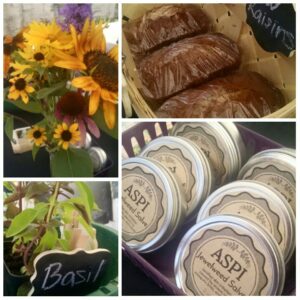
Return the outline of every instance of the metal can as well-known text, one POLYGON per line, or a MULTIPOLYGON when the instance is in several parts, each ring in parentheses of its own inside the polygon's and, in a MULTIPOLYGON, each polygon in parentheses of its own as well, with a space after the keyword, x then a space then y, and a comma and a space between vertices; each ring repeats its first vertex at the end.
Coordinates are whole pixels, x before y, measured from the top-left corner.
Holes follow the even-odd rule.
POLYGON ((212 193, 204 203, 200 210, 197 219, 197 223, 212 215, 233 215, 243 217, 252 221, 265 229, 274 237, 280 248, 284 257, 286 264, 290 259, 295 249, 295 218, 294 213, 282 194, 278 193, 275 189, 263 183, 255 181, 235 181, 224 186, 212 193))
POLYGON ((184 194, 172 173, 163 165, 157 161, 147 158, 136 157, 125 160, 122 165, 122 236, 124 241, 132 248, 140 252, 150 252, 159 248, 168 242, 175 234, 185 219, 185 207, 183 204, 184 194))
POLYGON ((95 173, 101 171, 106 165, 108 160, 106 152, 101 148, 99 147, 92 147, 88 149, 88 153, 92 161, 93 167, 93 169, 95 173))
POLYGON ((183 290, 187 295, 216 295, 220 296, 233 295, 280 295, 283 288, 285 277, 285 268, 283 256, 278 245, 272 236, 260 226, 247 219, 232 216, 222 215, 220 216, 212 216, 194 225, 183 237, 178 247, 175 258, 175 273, 177 286, 183 290))
POLYGON ((279 192, 284 195, 286 199, 291 206, 296 215, 296 158, 291 153, 293 152, 282 149, 269 149, 258 153, 251 157, 247 163, 243 166, 239 173, 238 177, 239 179, 254 180, 260 181, 269 185, 276 189, 279 192))
POLYGON ((185 202, 187 213, 190 216, 195 215, 198 211, 204 200, 206 199, 213 189, 214 185, 214 179, 208 159, 198 146, 186 138, 170 136, 164 136, 151 141, 142 151, 141 156, 149 157, 158 161, 168 168, 173 174, 179 183, 180 183, 185 194, 185 202))
POLYGON ((246 150, 242 139, 237 128, 233 122, 225 122, 221 123, 217 122, 195 122, 191 123, 181 122, 177 122, 173 128, 171 134, 177 136, 181 136, 189 139, 197 144, 207 156, 210 162, 216 177, 216 185, 219 186, 235 179, 246 157, 246 150))

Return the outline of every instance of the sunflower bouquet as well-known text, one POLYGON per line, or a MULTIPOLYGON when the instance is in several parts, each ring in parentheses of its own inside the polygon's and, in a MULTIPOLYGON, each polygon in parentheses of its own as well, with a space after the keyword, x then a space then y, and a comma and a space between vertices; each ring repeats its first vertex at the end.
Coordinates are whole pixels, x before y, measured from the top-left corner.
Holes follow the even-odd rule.
MULTIPOLYGON (((117 126, 118 76, 118 47, 114 46, 108 51, 103 31, 105 22, 92 20, 90 9, 87 5, 69 4, 64 7, 65 20, 58 19, 50 21, 34 21, 21 31, 22 40, 20 46, 15 48, 10 55, 5 74, 7 85, 4 90, 4 99, 23 110, 36 113, 40 113, 43 117, 41 121, 31 126, 27 133, 27 138, 31 140, 33 144, 32 153, 34 158, 42 146, 51 154, 50 164, 53 176, 92 176, 92 162, 84 147, 87 131, 98 139, 101 129, 113 131, 117 126), (78 22, 78 13, 75 21, 70 17, 77 10, 85 7, 83 18, 78 22)), ((15 116, 5 113, 5 131, 12 140, 13 123, 15 116)), ((20 45, 20 36, 18 41, 20 45)))

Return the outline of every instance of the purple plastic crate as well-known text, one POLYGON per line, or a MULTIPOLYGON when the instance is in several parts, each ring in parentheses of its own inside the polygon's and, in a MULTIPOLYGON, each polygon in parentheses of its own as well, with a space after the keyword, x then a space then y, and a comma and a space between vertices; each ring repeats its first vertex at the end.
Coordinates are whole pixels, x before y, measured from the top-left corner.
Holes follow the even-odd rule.
MULTIPOLYGON (((126 243, 122 242, 122 254, 127 256, 133 264, 143 271, 149 278, 153 279, 155 283, 171 295, 186 295, 175 285, 174 264, 175 254, 179 243, 186 231, 195 224, 195 219, 187 221, 175 238, 170 241, 166 245, 154 252, 146 254, 140 254, 126 245, 126 243)), ((155 126, 159 125, 163 135, 168 135, 167 127, 165 122, 141 122, 122 133, 122 140, 123 146, 129 157, 134 157, 134 152, 132 146, 132 138, 136 139, 141 149, 145 146, 144 132, 148 130, 151 140, 157 138, 155 126)), ((237 125, 246 146, 247 152, 253 154, 266 149, 277 148, 283 147, 281 145, 239 124, 237 125)), ((295 272, 295 257, 293 257, 290 262, 288 267, 283 295, 296 295, 295 272)))

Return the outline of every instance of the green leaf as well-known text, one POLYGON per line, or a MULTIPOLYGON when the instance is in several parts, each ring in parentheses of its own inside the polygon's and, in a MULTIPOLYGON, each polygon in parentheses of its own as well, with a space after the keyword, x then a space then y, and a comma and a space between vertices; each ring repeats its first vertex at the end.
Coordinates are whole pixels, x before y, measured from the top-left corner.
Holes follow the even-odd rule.
POLYGON ((11 140, 13 139, 14 121, 14 117, 10 115, 11 116, 6 116, 5 119, 5 132, 6 134, 10 141, 11 140))
POLYGON ((65 88, 67 82, 65 81, 61 81, 61 82, 51 85, 51 87, 44 88, 39 90, 36 94, 37 99, 44 99, 51 95, 57 91, 63 88, 65 88))
POLYGON ((72 198, 60 203, 65 203, 76 204, 80 207, 76 207, 78 206, 74 205, 74 210, 76 210, 80 212, 80 213, 85 215, 89 218, 88 219, 90 223, 92 219, 92 215, 90 210, 89 205, 83 198, 72 198), (85 211, 82 211, 83 210, 85 211))
POLYGON ((93 119, 96 123, 98 127, 109 135, 116 139, 118 139, 118 109, 116 109, 116 120, 117 120, 114 128, 113 129, 109 129, 105 123, 103 111, 99 109, 93 117, 93 119))
POLYGON ((37 214, 36 219, 39 220, 43 220, 48 212, 49 208, 49 203, 40 202, 35 205, 35 209, 37 210, 37 214))
POLYGON ((37 227, 30 225, 27 229, 18 234, 14 236, 13 241, 17 241, 15 240, 22 238, 22 242, 25 243, 26 243, 33 240, 35 236, 36 237, 38 233, 37 227))
POLYGON ((41 148, 37 146, 34 144, 33 143, 32 154, 33 161, 35 161, 36 156, 40 149, 41 148))
POLYGON ((47 250, 51 250, 54 249, 57 243, 58 237, 57 229, 49 227, 51 228, 48 228, 43 236, 40 241, 38 247, 34 250, 34 254, 38 254, 47 250))
POLYGON ((76 185, 81 197, 83 200, 83 201, 88 203, 90 214, 92 214, 92 210, 99 210, 99 209, 95 201, 94 195, 91 189, 86 183, 82 182, 76 182, 76 185))
POLYGON ((58 239, 57 241, 59 246, 60 246, 63 251, 69 251, 70 249, 68 241, 64 239, 58 239))
POLYGON ((19 208, 14 204, 16 203, 10 203, 6 205, 5 217, 9 219, 13 219, 19 212, 19 208))
POLYGON ((50 162, 51 172, 53 177, 93 177, 93 167, 92 162, 88 154, 85 150, 79 149, 69 149, 67 150, 60 150, 54 153, 52 159, 51 157, 50 162))
POLYGON ((78 215, 78 220, 79 222, 84 228, 90 236, 91 238, 95 238, 95 232, 92 226, 87 223, 81 215, 79 217, 78 215))
POLYGON ((14 187, 12 183, 10 182, 3 182, 3 184, 6 189, 11 192, 14 191, 14 187))
MULTIPOLYGON (((29 280, 27 281, 26 281, 18 287, 17 294, 17 296, 28 296, 28 294, 32 288, 31 282, 29 280)), ((25 269, 27 272, 26 268, 25 269)))
POLYGON ((26 192, 25 197, 27 200, 35 197, 38 196, 45 194, 49 192, 49 187, 46 183, 42 182, 31 182, 27 187, 27 188, 26 192))
POLYGON ((6 100, 6 102, 8 102, 21 109, 22 110, 33 113, 40 113, 42 112, 42 108, 40 104, 40 103, 34 101, 28 100, 30 101, 26 104, 21 100, 20 99, 15 101, 10 101, 6 100))
POLYGON ((36 209, 30 208, 23 211, 14 218, 11 223, 9 227, 6 232, 6 237, 11 237, 19 233, 27 228, 35 219, 38 213, 36 209))

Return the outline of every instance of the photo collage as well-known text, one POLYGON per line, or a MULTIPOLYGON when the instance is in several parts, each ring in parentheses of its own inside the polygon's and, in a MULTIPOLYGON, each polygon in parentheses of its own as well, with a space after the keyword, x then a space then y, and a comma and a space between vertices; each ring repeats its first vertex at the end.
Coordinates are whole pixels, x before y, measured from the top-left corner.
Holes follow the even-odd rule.
POLYGON ((289 2, 263 3, 196 1, 106 1, 50 2, 4 0, 1 8, 3 50, 1 123, 2 129, 2 235, 3 275, 2 296, 29 296, 50 297, 83 296, 128 298, 132 296, 160 298, 168 296, 296 296, 297 253, 298 227, 296 220, 296 177, 298 130, 296 99, 296 26, 296 4, 289 2))

